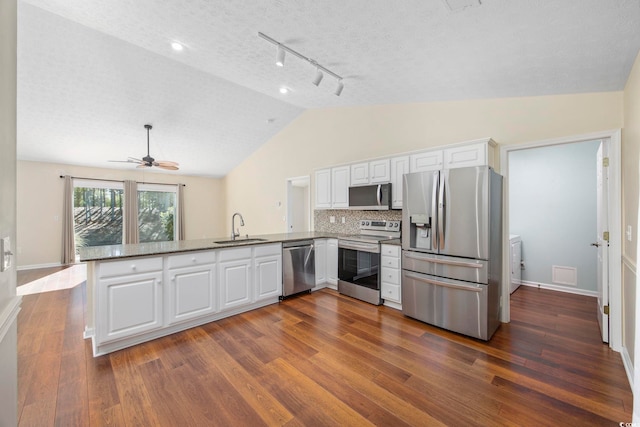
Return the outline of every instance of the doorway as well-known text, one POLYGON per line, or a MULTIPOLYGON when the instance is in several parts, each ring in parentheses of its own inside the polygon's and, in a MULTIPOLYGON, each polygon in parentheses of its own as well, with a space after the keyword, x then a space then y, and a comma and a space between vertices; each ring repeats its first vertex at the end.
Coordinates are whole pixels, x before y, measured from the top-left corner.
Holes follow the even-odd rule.
MULTIPOLYGON (((621 225, 620 170, 620 130, 577 136, 501 147, 501 172, 505 179, 504 229, 504 247, 509 248, 509 232, 517 232, 514 227, 524 230, 526 222, 530 220, 539 225, 538 234, 531 238, 541 244, 553 245, 561 246, 561 242, 550 223, 556 218, 541 214, 545 211, 541 208, 539 216, 523 214, 529 220, 523 221, 516 210, 511 212, 511 196, 516 203, 519 195, 515 196, 509 187, 512 183, 509 175, 510 163, 513 163, 513 185, 518 186, 518 181, 521 177, 522 166, 516 159, 527 151, 539 154, 545 151, 549 153, 586 145, 594 151, 591 161, 596 164, 596 151, 600 140, 608 153, 609 163, 609 181, 607 187, 610 203, 592 203, 593 208, 588 215, 588 221, 594 222, 592 229, 587 236, 573 238, 585 240, 578 245, 580 254, 571 254, 576 261, 580 256, 593 259, 592 263, 596 264, 596 251, 588 245, 596 239, 596 212, 606 210, 609 220, 609 244, 608 248, 610 263, 607 298, 611 310, 609 334, 609 346, 616 351, 621 351, 621 273, 619 263, 614 262, 621 257, 620 229, 621 225)), ((573 270, 562 265, 554 265, 558 268, 550 268, 548 262, 544 266, 548 280, 533 279, 532 284, 551 283, 550 286, 539 286, 553 288, 553 283, 560 283, 555 288, 595 296, 599 295, 595 279, 597 272, 589 273, 589 265, 573 270), (571 280, 577 278, 584 284, 590 280, 594 282, 580 288, 571 286, 571 280), (581 269, 583 274, 577 276, 581 269)), ((510 317, 509 279, 511 275, 511 262, 508 249, 503 252, 503 277, 502 322, 509 321, 510 317)), ((526 283, 528 274, 527 253, 527 240, 523 237, 522 242, 525 271, 523 279, 526 283)), ((596 176, 591 176, 592 188, 586 189, 595 196, 596 190, 596 176)), ((552 188, 570 187, 570 182, 563 182, 552 188)), ((528 177, 531 186, 539 176, 528 177)), ((552 197, 544 197, 545 203, 553 203, 552 197)), ((534 242, 530 242, 529 249, 534 250, 534 242)), ((569 192, 570 197, 577 196, 569 192)), ((548 163, 554 163, 548 158, 548 163)))
POLYGON ((287 192, 287 212, 286 233, 303 232, 308 232, 311 228, 310 190, 310 176, 302 176, 300 177, 289 178, 286 180, 287 192))

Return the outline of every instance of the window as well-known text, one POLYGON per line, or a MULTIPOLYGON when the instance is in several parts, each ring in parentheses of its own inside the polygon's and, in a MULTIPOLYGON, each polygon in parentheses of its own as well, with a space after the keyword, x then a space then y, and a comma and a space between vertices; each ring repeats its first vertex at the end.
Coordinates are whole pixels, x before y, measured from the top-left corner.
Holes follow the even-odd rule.
POLYGON ((85 246, 95 246, 117 244, 121 244, 123 240, 123 183, 116 182, 74 179, 73 211, 74 217, 74 232, 76 249, 85 246))
POLYGON ((140 243, 147 242, 170 241, 176 240, 176 225, 177 187, 173 185, 149 184, 138 184, 138 222, 139 226, 138 230, 140 243))

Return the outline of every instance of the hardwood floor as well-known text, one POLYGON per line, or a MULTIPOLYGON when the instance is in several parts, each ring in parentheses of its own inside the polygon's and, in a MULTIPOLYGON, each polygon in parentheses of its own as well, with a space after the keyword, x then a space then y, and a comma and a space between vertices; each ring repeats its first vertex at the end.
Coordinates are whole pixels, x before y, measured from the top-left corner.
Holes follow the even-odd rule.
POLYGON ((139 425, 143 426, 376 425, 396 426, 411 425, 536 425, 612 425, 632 420, 632 395, 619 355, 600 342, 593 298, 522 287, 512 297, 512 323, 502 325, 489 344, 435 328, 403 316, 401 312, 385 307, 375 307, 326 289, 93 359, 89 341, 82 340, 84 284, 68 289, 25 296, 18 321, 19 383, 19 422, 21 426, 120 426, 139 425))

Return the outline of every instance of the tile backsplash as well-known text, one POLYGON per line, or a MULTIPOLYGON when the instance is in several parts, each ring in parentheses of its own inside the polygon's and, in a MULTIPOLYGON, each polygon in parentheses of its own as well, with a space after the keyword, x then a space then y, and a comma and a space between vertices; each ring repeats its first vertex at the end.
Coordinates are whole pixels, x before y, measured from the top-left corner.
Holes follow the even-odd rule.
POLYGON ((374 211, 350 210, 314 210, 314 231, 325 232, 353 234, 359 232, 359 221, 364 219, 379 220, 402 220, 402 210, 374 211), (335 223, 331 223, 330 218, 335 217, 335 223), (341 221, 344 217, 344 223, 341 221))

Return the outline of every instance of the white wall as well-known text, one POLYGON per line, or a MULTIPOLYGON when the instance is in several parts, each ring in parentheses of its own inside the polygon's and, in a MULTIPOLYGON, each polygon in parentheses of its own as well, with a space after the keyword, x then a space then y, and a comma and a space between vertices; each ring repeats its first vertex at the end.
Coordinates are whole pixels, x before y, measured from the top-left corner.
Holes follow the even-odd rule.
POLYGON ((602 93, 428 103, 307 110, 286 128, 255 152, 225 177, 227 193, 227 217, 237 210, 243 214, 249 234, 283 232, 284 226, 283 217, 287 210, 278 208, 277 201, 286 201, 286 177, 312 175, 314 169, 381 156, 491 136, 500 144, 514 144, 613 129, 622 127, 622 92, 602 93))
MULTIPOLYGON (((0 238, 9 237, 14 248, 16 243, 16 89, 17 85, 16 74, 17 58, 16 54, 17 6, 16 0, 1 0, 0 5, 0 205, 0 238)), ((20 298, 16 296, 16 277, 15 258, 12 258, 12 267, 0 274, 0 426, 13 426, 17 424, 17 320, 17 314, 20 308, 20 298)))
POLYGON ((526 268, 522 273, 522 281, 594 293, 597 289, 596 272, 597 251, 589 244, 596 240, 596 186, 597 182, 596 155, 600 141, 583 142, 513 151, 509 152, 509 212, 510 234, 520 235, 522 239, 522 253, 526 268), (576 287, 554 282, 551 269, 553 265, 577 269, 576 287))
POLYGON ((186 185, 184 189, 185 213, 185 239, 216 238, 226 236, 225 189, 221 179, 195 177, 182 175, 146 172, 135 168, 128 170, 104 169, 39 162, 19 161, 17 168, 17 209, 18 213, 17 228, 18 241, 17 252, 17 261, 19 268, 27 268, 61 264, 61 254, 63 182, 58 176, 67 174, 75 177, 122 180, 129 179, 145 182, 176 184, 181 183, 186 185))

